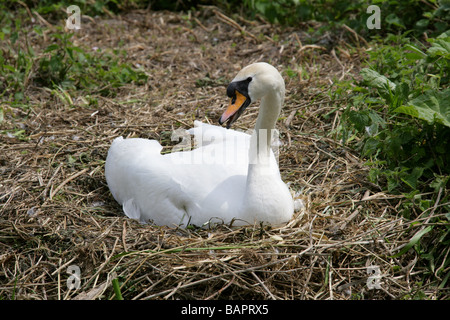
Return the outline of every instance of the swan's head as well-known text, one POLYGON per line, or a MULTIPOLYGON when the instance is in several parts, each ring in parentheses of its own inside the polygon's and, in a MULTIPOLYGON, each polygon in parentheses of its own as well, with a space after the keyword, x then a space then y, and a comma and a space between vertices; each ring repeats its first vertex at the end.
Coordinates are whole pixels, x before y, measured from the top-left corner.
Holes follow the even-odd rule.
POLYGON ((236 121, 246 108, 254 101, 260 99, 269 94, 276 94, 280 95, 280 100, 284 99, 284 93, 285 89, 284 80, 276 68, 269 64, 264 62, 260 62, 246 66, 241 70, 227 87, 227 96, 231 98, 230 104, 219 120, 220 125, 227 122, 226 128, 230 128, 232 124, 236 121))

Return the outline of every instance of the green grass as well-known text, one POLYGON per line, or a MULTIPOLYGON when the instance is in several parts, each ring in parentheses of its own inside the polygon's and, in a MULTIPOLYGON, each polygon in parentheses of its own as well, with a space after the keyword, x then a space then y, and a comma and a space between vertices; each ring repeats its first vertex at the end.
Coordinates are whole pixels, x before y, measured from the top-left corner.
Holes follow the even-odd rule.
MULTIPOLYGON (((0 39, 7 44, 0 52, 0 99, 8 101, 13 105, 23 107, 27 105, 26 90, 31 86, 51 89, 51 92, 67 104, 72 105, 71 94, 76 91, 84 97, 86 104, 95 103, 94 95, 109 96, 114 96, 116 89, 128 83, 145 83, 148 77, 143 70, 136 69, 128 63, 124 62, 122 57, 127 54, 122 50, 113 50, 107 51, 99 49, 84 48, 73 44, 71 40, 73 33, 65 30, 57 25, 50 34, 45 35, 43 29, 38 25, 31 27, 32 23, 24 8, 16 4, 18 10, 15 16, 4 8, 8 5, 0 5, 2 25, 0 32, 0 39), (42 39, 38 41, 49 44, 39 51, 30 44, 29 34, 33 34, 42 39)), ((45 2, 37 7, 37 11, 45 9, 45 2)), ((61 4, 52 6, 47 10, 56 10, 61 4)))
POLYGON ((344 112, 341 133, 342 141, 356 149, 365 158, 370 169, 369 178, 387 192, 405 195, 405 199, 398 205, 398 213, 408 219, 417 220, 411 227, 417 230, 407 245, 397 255, 407 254, 409 249, 414 249, 421 258, 421 262, 428 270, 426 277, 433 279, 441 289, 448 284, 450 258, 449 254, 450 236, 450 196, 448 189, 450 178, 450 93, 449 82, 450 60, 450 31, 424 42, 420 42, 403 34, 389 36, 382 41, 375 41, 371 43, 374 48, 361 72, 362 81, 354 85, 347 83, 347 88, 352 90, 350 102, 344 112))
POLYGON ((114 279, 112 279, 113 289, 115 294, 114 297, 115 300, 124 300, 122 296, 119 280, 116 278, 114 279))

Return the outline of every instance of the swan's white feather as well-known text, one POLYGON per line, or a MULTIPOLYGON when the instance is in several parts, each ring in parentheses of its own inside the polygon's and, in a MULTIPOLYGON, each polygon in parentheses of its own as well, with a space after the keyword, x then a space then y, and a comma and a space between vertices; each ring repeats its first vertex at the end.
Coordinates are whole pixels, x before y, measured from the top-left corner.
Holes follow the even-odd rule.
MULTIPOLYGON (((281 179, 275 156, 271 150, 269 165, 264 167, 249 164, 249 151, 252 135, 245 133, 195 121, 193 128, 188 130, 186 134, 193 135, 196 147, 189 151, 161 154, 162 147, 157 141, 137 138, 125 139, 121 137, 115 139, 109 149, 105 165, 105 176, 112 195, 122 205, 124 213, 129 217, 144 222, 150 221, 158 225, 175 225, 186 226, 190 224, 201 226, 209 222, 230 222, 235 220, 234 225, 252 224, 265 221, 276 224, 288 221, 292 215, 294 204, 288 188, 281 179)), ((284 81, 281 88, 284 96, 284 81)))
MULTIPOLYGON (((131 218, 145 222, 149 220, 159 225, 184 225, 191 224, 202 225, 212 219, 217 222, 230 222, 236 215, 245 193, 246 178, 248 166, 248 148, 242 140, 249 140, 249 136, 240 132, 237 136, 244 145, 241 161, 225 163, 214 158, 230 136, 236 142, 234 133, 224 137, 221 143, 208 144, 190 151, 170 153, 161 155, 162 147, 157 141, 137 138, 127 139, 120 137, 114 140, 109 150, 105 167, 105 173, 108 185, 115 199, 121 204, 126 215, 131 218)), ((202 131, 207 135, 212 134, 208 129, 214 130, 213 126, 205 124, 197 123, 197 128, 205 127, 202 131)), ((230 152, 236 152, 233 147, 230 143, 230 152)), ((230 130, 223 129, 227 134, 230 130)), ((206 138, 205 142, 212 141, 206 138)), ((198 136, 199 142, 202 137, 198 136)))

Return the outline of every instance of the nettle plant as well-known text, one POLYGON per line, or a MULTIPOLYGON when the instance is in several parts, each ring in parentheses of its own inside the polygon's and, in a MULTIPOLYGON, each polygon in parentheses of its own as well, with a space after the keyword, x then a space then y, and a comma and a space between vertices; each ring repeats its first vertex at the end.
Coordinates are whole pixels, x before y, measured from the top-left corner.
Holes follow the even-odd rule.
POLYGON ((435 38, 429 38, 427 44, 414 43, 404 35, 400 36, 389 36, 382 45, 376 46, 369 54, 368 68, 361 69, 362 83, 352 88, 353 94, 343 116, 341 131, 344 142, 357 148, 367 160, 367 164, 370 168, 369 177, 372 181, 390 193, 405 195, 395 206, 400 215, 412 222, 406 231, 411 235, 410 241, 395 256, 405 255, 414 252, 422 258, 420 263, 427 265, 423 276, 437 282, 439 288, 445 288, 450 278, 450 273, 446 267, 450 262, 449 250, 450 240, 450 196, 447 188, 450 178, 450 93, 449 82, 450 60, 450 30, 435 38))
POLYGON ((112 54, 98 49, 93 52, 89 52, 82 48, 74 45, 70 40, 74 33, 55 33, 51 35, 53 42, 44 51, 44 55, 39 61, 39 66, 35 76, 35 81, 42 86, 51 87, 59 86, 65 89, 69 89, 74 88, 87 90, 92 93, 97 93, 101 95, 109 95, 114 93, 112 89, 120 87, 125 84, 133 82, 138 83, 145 83, 147 76, 143 70, 137 70, 132 67, 121 59, 119 51, 115 50, 112 54))
POLYGON ((361 85, 353 89, 355 94, 344 113, 345 127, 343 131, 343 141, 349 141, 358 136, 358 147, 371 166, 370 177, 372 181, 382 185, 386 185, 389 192, 412 192, 430 187, 436 190, 445 186, 450 177, 450 90, 448 86, 450 65, 450 30, 436 38, 428 39, 430 47, 422 48, 403 37, 393 36, 385 41, 399 40, 396 46, 383 45, 370 53, 369 68, 362 69, 361 74, 363 81, 361 85))
POLYGON ((148 76, 143 69, 136 69, 127 60, 125 51, 116 49, 112 50, 104 49, 90 49, 77 46, 72 42, 73 32, 67 32, 60 26, 55 27, 53 32, 48 35, 50 43, 43 49, 33 47, 28 39, 29 33, 34 32, 40 37, 44 37, 44 30, 40 27, 34 27, 31 32, 21 24, 19 19, 15 24, 11 22, 0 29, 0 39, 10 44, 9 48, 0 51, 0 97, 4 96, 17 105, 27 100, 25 92, 30 84, 51 89, 66 90, 83 90, 90 94, 97 94, 105 96, 115 94, 115 89, 129 83, 145 84, 148 76))

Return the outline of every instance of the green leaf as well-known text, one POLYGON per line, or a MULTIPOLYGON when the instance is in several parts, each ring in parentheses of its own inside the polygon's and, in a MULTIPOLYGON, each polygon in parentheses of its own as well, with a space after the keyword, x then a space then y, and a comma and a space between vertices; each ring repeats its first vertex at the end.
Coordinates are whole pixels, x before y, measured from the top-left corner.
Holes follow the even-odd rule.
POLYGON ((418 180, 422 175, 425 168, 421 167, 417 167, 412 170, 412 171, 407 177, 403 178, 401 178, 401 180, 413 189, 416 189, 418 180))
POLYGON ((348 114, 348 117, 350 121, 355 127, 358 131, 363 132, 365 127, 369 125, 370 121, 370 119, 368 115, 364 111, 360 111, 350 110, 348 114))
POLYGON ((430 184, 430 187, 434 188, 435 192, 437 192, 442 188, 444 189, 449 181, 450 181, 450 175, 446 176, 445 176, 434 174, 435 178, 430 184))
POLYGON ((411 58, 414 58, 414 60, 423 59, 421 58, 426 58, 427 56, 425 53, 415 46, 411 44, 406 44, 404 47, 404 49, 412 51, 415 54, 413 55, 409 54, 409 58, 412 60, 411 58))
POLYGON ((379 152, 380 144, 380 143, 377 139, 370 137, 371 138, 366 139, 361 152, 364 156, 369 156, 369 157, 378 152, 379 152))
POLYGON ((56 44, 52 44, 48 46, 44 51, 44 53, 46 53, 59 49, 59 46, 56 44))
POLYGON ((431 46, 427 51, 428 54, 432 57, 438 56, 442 56, 447 59, 449 59, 450 57, 450 31, 447 31, 435 39, 431 38, 427 41, 431 42, 431 46))
POLYGON ((391 24, 400 28, 405 29, 407 28, 403 24, 400 19, 395 13, 390 13, 392 14, 387 15, 385 19, 385 21, 389 24, 391 24))
POLYGON ((393 110, 396 112, 406 114, 419 119, 426 120, 429 124, 438 123, 450 127, 450 104, 448 103, 450 100, 450 88, 438 92, 433 90, 428 91, 409 102, 408 105, 403 105, 393 110))
POLYGON ((373 70, 367 68, 363 68, 360 73, 366 83, 370 86, 377 89, 384 90, 388 89, 388 87, 391 91, 395 91, 396 85, 386 77, 373 70))
POLYGON ((408 244, 403 247, 400 252, 399 252, 393 256, 392 257, 392 258, 396 258, 404 254, 405 253, 415 245, 422 237, 424 235, 429 232, 433 229, 433 226, 429 226, 424 229, 417 232, 411 239, 408 244))

